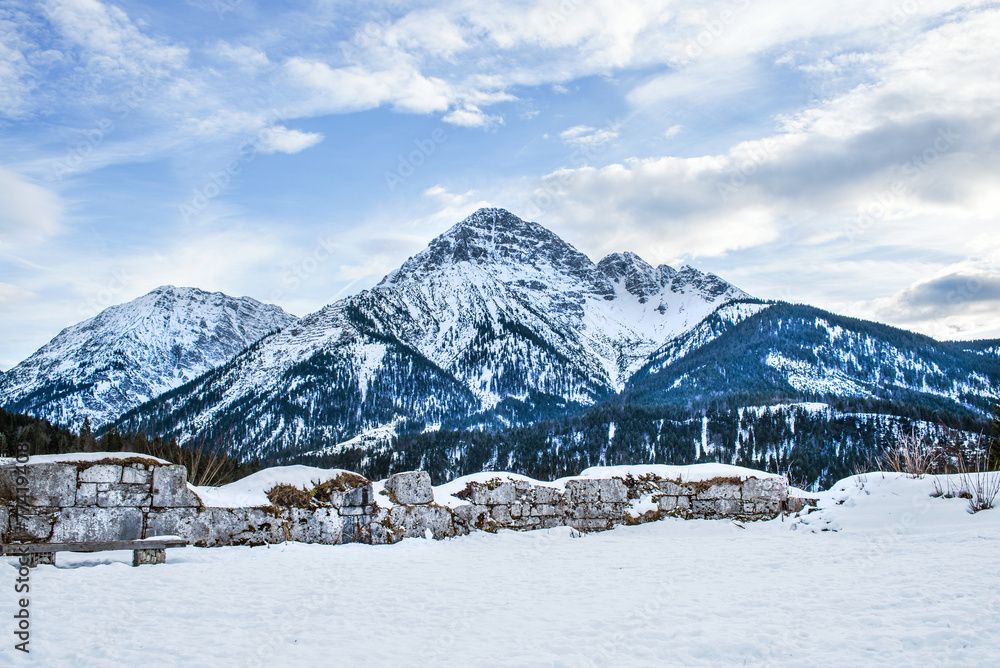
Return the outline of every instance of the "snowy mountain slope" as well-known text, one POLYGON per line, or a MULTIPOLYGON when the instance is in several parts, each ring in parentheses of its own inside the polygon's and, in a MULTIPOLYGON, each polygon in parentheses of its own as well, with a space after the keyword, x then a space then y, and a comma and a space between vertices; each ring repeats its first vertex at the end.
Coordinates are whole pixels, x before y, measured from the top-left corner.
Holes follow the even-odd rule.
POLYGON ((67 328, 28 358, 0 377, 0 401, 7 410, 22 412, 78 428, 87 417, 95 428, 112 421, 126 411, 202 375, 268 333, 291 324, 296 319, 276 306, 263 304, 248 297, 234 298, 218 292, 210 293, 196 289, 163 286, 128 303, 110 307, 92 318, 67 328))
POLYGON ((503 209, 482 209, 448 230, 373 288, 326 307, 266 340, 203 379, 122 418, 122 426, 186 438, 231 436, 241 452, 253 455, 327 447, 400 418, 434 424, 500 411, 513 421, 534 420, 540 407, 588 406, 619 391, 647 355, 730 301, 751 299, 741 290, 692 268, 651 267, 634 254, 611 255, 597 264, 539 224, 523 221, 503 209))
POLYGON ((226 363, 195 380, 123 415, 117 423, 123 428, 191 440, 223 443, 239 456, 263 456, 273 452, 299 452, 342 441, 367 430, 403 418, 441 421, 453 415, 466 415, 478 409, 479 403, 465 386, 400 340, 373 331, 351 318, 350 300, 343 300, 302 318, 292 326, 266 337, 226 363))
MULTIPOLYGON (((481 365, 476 355, 503 356, 503 350, 482 348, 475 339, 483 326, 501 329, 503 320, 524 327, 552 348, 552 354, 569 359, 599 385, 618 391, 651 351, 691 327, 723 304, 750 296, 717 277, 686 266, 678 271, 665 265, 654 268, 633 253, 611 254, 595 265, 590 259, 537 223, 526 222, 502 209, 482 209, 431 242, 429 247, 406 262, 371 291, 372 295, 394 302, 374 308, 373 312, 387 316, 380 322, 440 366, 472 381, 484 398, 489 398, 491 377, 473 380, 468 373, 481 365)), ((545 368, 539 364, 535 369, 542 378, 545 368)))
POLYGON ((811 307, 778 303, 725 330, 718 337, 667 366, 654 359, 631 379, 627 392, 631 400, 642 403, 673 404, 730 396, 793 400, 837 396, 902 401, 934 408, 985 415, 1000 393, 1000 360, 960 349, 951 344, 888 326, 840 316, 811 307))
POLYGON ((954 346, 962 350, 989 357, 1000 358, 1000 340, 996 339, 988 339, 990 340, 960 341, 949 342, 954 346))

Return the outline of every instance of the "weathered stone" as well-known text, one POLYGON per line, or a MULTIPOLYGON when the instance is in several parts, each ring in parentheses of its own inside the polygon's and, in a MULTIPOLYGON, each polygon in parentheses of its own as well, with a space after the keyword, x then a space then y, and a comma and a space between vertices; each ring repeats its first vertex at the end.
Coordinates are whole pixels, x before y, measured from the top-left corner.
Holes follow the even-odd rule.
POLYGON ((553 505, 558 503, 562 499, 562 494, 560 490, 555 488, 542 486, 533 486, 533 496, 535 504, 540 504, 553 505))
POLYGON ((28 492, 26 501, 28 505, 40 507, 66 507, 75 505, 77 482, 77 470, 75 465, 54 463, 28 465, 28 492))
POLYGON ((611 519, 620 520, 624 512, 624 504, 586 503, 582 503, 571 506, 571 516, 576 519, 611 519))
POLYGON ((737 500, 741 499, 741 485, 730 482, 720 482, 700 491, 697 495, 697 499, 720 499, 737 500))
POLYGON ((143 513, 139 508, 65 508, 60 511, 52 532, 51 542, 104 542, 137 540, 142 538, 143 522, 143 513))
POLYGON ((566 482, 566 502, 572 504, 577 504, 594 503, 600 501, 600 483, 603 481, 592 479, 579 479, 566 482))
POLYGON ((767 498, 782 497, 787 495, 787 481, 783 478, 775 476, 774 477, 758 478, 750 478, 743 482, 743 498, 767 498))
POLYGON ((678 497, 674 496, 661 496, 658 501, 658 507, 661 511, 668 512, 676 510, 677 508, 678 497))
POLYGON ((662 493, 669 496, 689 496, 695 493, 694 485, 680 482, 665 480, 659 480, 659 488, 662 493))
POLYGON ((691 503, 691 515, 697 518, 703 518, 714 517, 716 514, 716 508, 715 499, 694 499, 691 503))
POLYGON ((429 474, 425 471, 411 471, 390 475, 384 486, 397 503, 410 505, 431 503, 434 499, 434 495, 429 474))
POLYGON ((122 482, 122 473, 123 467, 119 465, 109 465, 102 464, 89 467, 79 471, 79 481, 86 483, 118 483, 122 482))
POLYGON ((599 496, 601 502, 608 503, 625 503, 628 499, 628 489, 620 478, 610 478, 612 479, 599 480, 599 496))
POLYGON ((610 519, 596 518, 583 518, 570 520, 568 524, 580 531, 603 531, 613 528, 613 524, 610 519))
POLYGON ((519 519, 526 514, 527 506, 520 503, 513 503, 509 508, 510 516, 515 519, 519 519))
POLYGON ((290 540, 291 530, 287 520, 275 517, 261 509, 253 508, 207 508, 203 509, 178 507, 155 510, 148 514, 147 535, 177 535, 200 547, 211 547, 229 545, 262 545, 290 540))
POLYGON ((717 514, 727 517, 739 515, 742 510, 742 502, 738 499, 716 499, 715 502, 717 514))
POLYGON ((199 507, 201 503, 197 496, 188 488, 186 477, 187 473, 184 466, 176 465, 156 466, 153 472, 152 483, 153 487, 152 494, 152 507, 199 507))
POLYGON ((149 485, 152 481, 152 472, 143 468, 139 468, 134 465, 123 467, 122 472, 121 482, 128 484, 142 484, 149 485))
POLYGON ((455 531, 451 512, 446 508, 435 505, 414 505, 412 506, 395 506, 390 511, 389 522, 392 527, 402 529, 404 537, 424 537, 429 528, 433 538, 438 539, 455 535, 455 531))
POLYGON ((370 483, 360 485, 353 489, 343 493, 341 506, 366 506, 372 504, 374 496, 372 483, 370 483))
POLYGON ((17 479, 18 475, 14 467, 10 466, 0 467, 0 506, 7 505, 12 505, 16 502, 17 496, 17 479))
POLYGON ((489 513, 489 507, 480 505, 469 504, 458 506, 452 509, 453 521, 457 527, 461 527, 467 531, 473 531, 481 528, 488 523, 492 525, 492 519, 489 513))
POLYGON ((515 502, 517 495, 517 491, 514 483, 508 481, 502 482, 497 480, 484 483, 472 482, 472 493, 470 499, 475 505, 508 505, 515 502))
POLYGON ((529 510, 529 515, 534 516, 555 516, 561 514, 558 506, 545 504, 535 504, 529 510))
POLYGON ((108 490, 97 492, 97 505, 103 507, 134 507, 149 506, 151 502, 150 490, 148 485, 130 485, 118 483, 120 484, 112 484, 108 490))
POLYGON ((94 506, 98 504, 98 487, 97 483, 81 483, 77 489, 75 506, 79 507, 94 506))
POLYGON ((287 521, 290 535, 289 540, 308 543, 337 544, 342 543, 342 535, 345 522, 334 508, 322 508, 311 510, 296 508, 292 508, 282 511, 281 517, 287 521))
POLYGON ((53 527, 58 517, 58 512, 33 514, 22 512, 10 516, 10 529, 7 540, 25 542, 48 542, 53 531, 53 527))
POLYGON ((510 511, 510 507, 505 505, 496 505, 491 507, 491 515, 494 521, 501 526, 506 527, 510 525, 512 521, 512 517, 510 511))

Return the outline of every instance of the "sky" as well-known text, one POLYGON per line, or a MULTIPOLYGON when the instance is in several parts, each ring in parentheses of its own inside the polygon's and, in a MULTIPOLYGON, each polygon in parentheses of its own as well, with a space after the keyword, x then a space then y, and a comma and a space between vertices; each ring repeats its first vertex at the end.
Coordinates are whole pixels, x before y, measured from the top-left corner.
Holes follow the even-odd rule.
POLYGON ((726 279, 757 297, 799 302, 948 339, 1000 338, 1000 4, 925 0, 812 2, 607 0, 386 2, 221 0, 150 2, 84 0, 0 1, 0 370, 7 370, 68 326, 167 284, 253 297, 300 316, 373 285, 442 232, 482 206, 497 206, 544 225, 594 259, 629 249, 653 264, 691 265, 726 279))

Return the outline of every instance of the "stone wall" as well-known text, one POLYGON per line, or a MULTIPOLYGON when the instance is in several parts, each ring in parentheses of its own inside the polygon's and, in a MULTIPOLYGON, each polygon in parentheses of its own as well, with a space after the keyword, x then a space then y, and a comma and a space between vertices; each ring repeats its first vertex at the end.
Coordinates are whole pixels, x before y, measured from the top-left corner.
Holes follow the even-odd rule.
POLYGON ((4 542, 96 542, 136 540, 147 537, 150 519, 156 513, 176 509, 201 509, 201 501, 187 486, 185 468, 148 458, 131 457, 123 459, 110 459, 64 463, 36 463, 20 467, 6 466, 0 469, 0 483, 6 516, 1 526, 4 542))
POLYGON ((303 493, 295 487, 287 498, 275 494, 271 503, 257 507, 208 507, 187 487, 185 468, 150 459, 134 457, 88 462, 30 464, 23 469, 0 468, 0 494, 5 502, 0 522, 4 542, 99 542, 129 540, 175 534, 197 546, 256 545, 293 541, 329 544, 358 542, 373 544, 393 543, 407 537, 447 538, 477 531, 526 530, 567 526, 583 531, 603 531, 622 524, 638 524, 665 518, 758 520, 774 518, 789 505, 786 483, 780 476, 721 477, 695 482, 668 479, 655 474, 571 478, 549 484, 510 474, 484 474, 434 490, 425 471, 399 473, 378 484, 351 473, 342 473, 303 493), (18 490, 16 519, 11 488, 18 490))

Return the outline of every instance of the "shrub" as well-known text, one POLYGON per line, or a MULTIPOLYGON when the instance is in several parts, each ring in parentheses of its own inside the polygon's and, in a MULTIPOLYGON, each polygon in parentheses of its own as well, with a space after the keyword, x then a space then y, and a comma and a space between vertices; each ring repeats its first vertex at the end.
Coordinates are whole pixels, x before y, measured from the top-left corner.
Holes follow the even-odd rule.
POLYGON ((300 508, 311 509, 315 507, 314 497, 309 491, 287 484, 277 484, 265 493, 273 505, 281 507, 296 507, 300 508))

